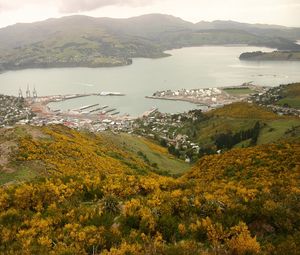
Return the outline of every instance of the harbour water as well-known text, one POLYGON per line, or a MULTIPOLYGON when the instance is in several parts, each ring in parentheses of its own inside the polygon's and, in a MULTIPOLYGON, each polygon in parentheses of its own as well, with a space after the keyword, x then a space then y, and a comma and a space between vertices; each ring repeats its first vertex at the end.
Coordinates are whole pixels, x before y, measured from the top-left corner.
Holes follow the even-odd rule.
POLYGON ((122 114, 127 113, 134 116, 139 115, 153 107, 158 107, 160 111, 173 113, 186 111, 198 107, 190 103, 147 99, 144 97, 151 95, 156 91, 169 89, 174 90, 184 88, 188 89, 239 85, 245 82, 253 81, 254 84, 272 86, 300 81, 300 62, 283 62, 279 61, 269 62, 255 62, 240 61, 238 57, 242 53, 248 51, 271 51, 273 49, 242 46, 229 47, 222 46, 186 48, 168 51, 173 56, 159 59, 147 59, 141 58, 133 60, 133 64, 129 66, 106 68, 64 68, 42 69, 32 69, 6 72, 0 75, 0 94, 17 95, 20 87, 25 92, 28 84, 31 89, 35 87, 39 95, 49 95, 83 93, 99 93, 103 91, 108 91, 124 93, 126 96, 98 96, 84 97, 50 104, 50 108, 66 110, 79 108, 84 105, 94 104, 107 105, 111 108, 115 108, 122 114))

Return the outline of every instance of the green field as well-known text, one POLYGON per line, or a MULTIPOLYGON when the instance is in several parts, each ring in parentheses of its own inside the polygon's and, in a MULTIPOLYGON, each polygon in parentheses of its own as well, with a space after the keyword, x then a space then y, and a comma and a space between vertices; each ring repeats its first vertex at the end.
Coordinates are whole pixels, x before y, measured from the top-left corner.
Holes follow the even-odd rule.
POLYGON ((152 165, 157 163, 157 168, 159 171, 163 171, 176 175, 181 174, 187 171, 190 167, 190 165, 176 158, 168 153, 167 149, 155 144, 151 146, 151 142, 140 137, 133 135, 126 134, 122 133, 117 135, 111 133, 107 132, 103 136, 119 146, 124 150, 132 152, 138 155, 143 158, 142 154, 145 155, 152 165), (157 145, 157 150, 153 149, 154 146, 154 149, 157 145))
POLYGON ((38 173, 32 168, 25 167, 21 167, 17 170, 15 170, 11 172, 4 172, 0 170, 0 186, 8 183, 15 182, 13 183, 17 182, 28 181, 38 176, 38 173))
POLYGON ((293 108, 295 108, 300 109, 300 97, 298 96, 296 97, 289 97, 282 99, 277 102, 277 104, 282 106, 287 105, 293 108))
POLYGON ((297 137, 299 137, 300 125, 300 119, 294 119, 289 120, 279 120, 268 122, 266 126, 261 130, 258 140, 258 144, 263 144, 275 142, 281 139, 285 139, 294 138, 292 137, 296 135, 294 134, 298 134, 297 137))
POLYGON ((225 88, 222 90, 231 95, 245 95, 250 94, 256 92, 248 88, 225 88))
POLYGON ((293 108, 300 109, 300 84, 298 83, 294 83, 296 84, 291 84, 287 86, 284 86, 281 92, 280 93, 283 98, 276 102, 276 104, 281 106, 288 105, 288 106, 293 108))

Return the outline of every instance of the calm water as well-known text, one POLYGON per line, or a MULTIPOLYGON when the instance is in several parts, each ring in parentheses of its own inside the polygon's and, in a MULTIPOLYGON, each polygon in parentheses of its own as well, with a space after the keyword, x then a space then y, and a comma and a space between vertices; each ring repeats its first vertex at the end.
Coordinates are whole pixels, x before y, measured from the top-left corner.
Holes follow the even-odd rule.
POLYGON ((187 48, 169 51, 173 56, 159 59, 134 59, 133 65, 129 66, 108 68, 88 68, 34 69, 7 72, 0 75, 0 93, 6 94, 17 95, 19 88, 23 89, 24 94, 28 83, 31 88, 35 87, 39 95, 47 95, 81 93, 86 93, 106 91, 112 91, 126 93, 125 97, 89 97, 52 104, 51 108, 70 109, 77 108, 84 105, 96 103, 116 108, 122 113, 128 113, 134 115, 138 115, 153 107, 157 107, 164 112, 179 112, 188 110, 197 107, 191 103, 144 99, 144 97, 158 90, 189 88, 199 88, 225 86, 239 85, 245 82, 254 81, 255 84, 274 86, 286 83, 300 81, 300 62, 249 62, 241 61, 237 58, 242 52, 259 50, 272 51, 271 49, 241 46, 237 47, 203 47, 187 48))

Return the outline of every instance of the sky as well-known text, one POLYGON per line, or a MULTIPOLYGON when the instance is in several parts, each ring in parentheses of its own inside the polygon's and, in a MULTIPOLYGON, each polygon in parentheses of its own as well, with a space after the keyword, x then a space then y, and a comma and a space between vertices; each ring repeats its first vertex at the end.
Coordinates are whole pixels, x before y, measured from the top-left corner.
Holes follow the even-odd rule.
POLYGON ((192 22, 220 20, 233 20, 241 22, 253 23, 274 24, 289 26, 300 27, 300 0, 0 0, 0 27, 4 27, 10 25, 21 22, 32 22, 54 17, 59 17, 77 14, 87 15, 97 17, 105 17, 124 18, 152 13, 157 13, 170 14, 192 22))

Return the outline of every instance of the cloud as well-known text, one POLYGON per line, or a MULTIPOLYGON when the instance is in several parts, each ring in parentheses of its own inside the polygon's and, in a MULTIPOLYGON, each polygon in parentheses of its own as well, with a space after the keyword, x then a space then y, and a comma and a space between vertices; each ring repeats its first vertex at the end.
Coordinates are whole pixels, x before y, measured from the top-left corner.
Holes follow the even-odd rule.
MULTIPOLYGON (((37 5, 41 5, 41 1, 37 0, 26 0, 26 2, 23 0, 13 0, 9 1, 5 0, 0 0, 0 12, 7 11, 17 10, 25 8, 30 5, 32 6, 37 5)), ((47 4, 48 6, 49 1, 47 0, 45 1, 47 4)))
POLYGON ((128 6, 135 7, 151 5, 153 2, 153 0, 59 0, 59 8, 60 12, 67 13, 74 13, 88 11, 94 10, 102 7, 111 6, 128 6))
POLYGON ((25 8, 29 6, 38 6, 42 8, 47 8, 50 6, 54 6, 62 13, 74 13, 87 11, 91 11, 102 7, 111 6, 125 6, 136 7, 147 6, 158 0, 42 0, 44 1, 38 0, 9 0, 11 1, 5 0, 0 0, 0 12, 21 9, 25 8))

